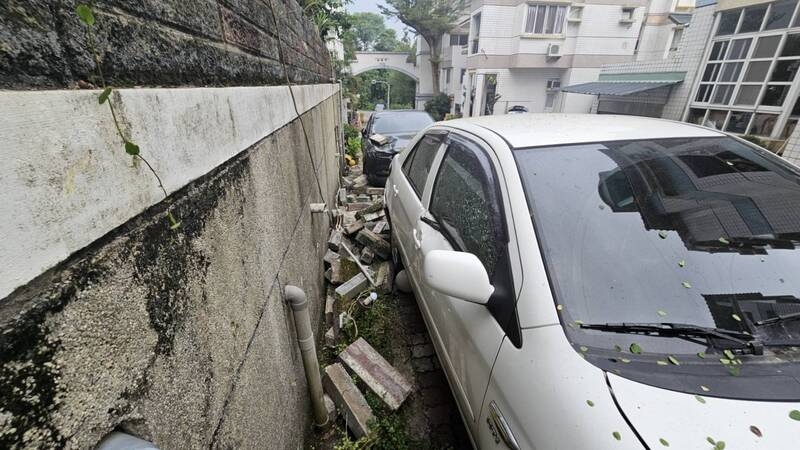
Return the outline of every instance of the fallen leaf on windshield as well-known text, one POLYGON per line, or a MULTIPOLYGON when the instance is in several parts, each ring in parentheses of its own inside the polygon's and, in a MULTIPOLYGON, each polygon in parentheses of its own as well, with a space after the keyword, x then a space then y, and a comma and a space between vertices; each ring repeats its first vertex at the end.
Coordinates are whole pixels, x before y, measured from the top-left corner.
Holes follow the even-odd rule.
POLYGON ((800 411, 796 410, 792 410, 789 414, 789 417, 794 420, 799 421, 800 421, 800 411))
POLYGON ((752 433, 759 437, 762 437, 763 435, 759 428, 755 426, 751 425, 750 428, 749 428, 752 433))
POLYGON ((683 281, 682 284, 682 286, 688 289, 691 288, 691 284, 689 282, 685 281, 683 281))
POLYGON ((680 362, 674 356, 670 355, 668 357, 668 361, 674 365, 680 365, 680 362))
POLYGON ((685 260, 682 260, 678 262, 679 267, 685 267, 685 260))
POLYGON ((642 349, 640 345, 636 343, 632 343, 629 348, 631 353, 636 354, 640 354, 642 353, 642 349))

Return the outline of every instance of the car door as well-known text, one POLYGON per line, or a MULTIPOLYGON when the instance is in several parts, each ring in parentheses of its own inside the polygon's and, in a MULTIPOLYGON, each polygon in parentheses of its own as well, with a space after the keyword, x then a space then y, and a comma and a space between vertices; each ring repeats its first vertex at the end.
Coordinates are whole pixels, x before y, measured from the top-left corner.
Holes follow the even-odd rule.
MULTIPOLYGON (((415 226, 421 249, 418 253, 421 262, 431 250, 451 250, 468 252, 476 255, 485 267, 495 290, 487 305, 480 305, 446 295, 423 286, 419 287, 423 304, 423 313, 427 315, 433 339, 464 416, 473 436, 477 436, 478 426, 477 422, 493 364, 504 337, 509 335, 515 340, 519 340, 519 329, 515 304, 515 293, 510 266, 508 231, 503 211, 500 183, 490 148, 454 132, 449 135, 446 148, 438 166, 430 195, 428 211, 420 217, 415 226)), ((412 278, 424 281, 423 264, 414 264, 412 278)))
POLYGON ((392 226, 394 235, 407 264, 415 260, 414 253, 419 250, 418 230, 413 227, 419 220, 424 210, 422 200, 427 180, 435 158, 448 132, 441 130, 431 130, 420 139, 405 158, 401 167, 402 176, 396 176, 392 177, 389 195, 395 196, 392 202, 393 209, 391 213, 392 226))

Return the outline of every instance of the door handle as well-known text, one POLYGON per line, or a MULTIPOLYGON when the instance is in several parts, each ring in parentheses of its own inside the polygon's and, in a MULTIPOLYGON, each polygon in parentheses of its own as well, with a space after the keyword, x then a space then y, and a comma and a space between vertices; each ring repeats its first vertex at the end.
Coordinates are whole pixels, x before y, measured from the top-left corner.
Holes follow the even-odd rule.
POLYGON ((486 420, 492 433, 496 443, 499 443, 501 439, 510 450, 519 450, 520 448, 507 422, 494 401, 491 401, 490 405, 489 416, 486 420))
POLYGON ((421 249, 421 243, 422 245, 421 238, 421 231, 418 229, 413 229, 412 234, 413 239, 415 248, 417 249, 421 249))

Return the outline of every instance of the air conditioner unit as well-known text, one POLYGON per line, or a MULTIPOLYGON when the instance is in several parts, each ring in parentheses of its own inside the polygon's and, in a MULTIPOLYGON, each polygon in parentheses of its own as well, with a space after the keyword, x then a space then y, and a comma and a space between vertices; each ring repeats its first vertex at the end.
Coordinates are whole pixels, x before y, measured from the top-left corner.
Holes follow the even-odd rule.
POLYGON ((547 51, 547 57, 550 58, 559 58, 563 55, 562 54, 561 44, 550 43, 548 46, 547 51))

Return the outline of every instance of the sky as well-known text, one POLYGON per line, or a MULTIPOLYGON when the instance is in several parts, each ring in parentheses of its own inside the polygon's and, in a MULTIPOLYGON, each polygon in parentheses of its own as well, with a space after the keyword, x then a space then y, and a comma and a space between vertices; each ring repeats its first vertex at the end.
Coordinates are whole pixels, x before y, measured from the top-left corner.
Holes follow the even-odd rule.
MULTIPOLYGON (((352 0, 352 3, 346 5, 346 10, 352 13, 355 12, 372 12, 380 14, 380 10, 378 9, 377 4, 384 4, 383 0, 352 0)), ((387 27, 395 29, 398 38, 402 38, 405 25, 393 18, 386 18, 384 17, 387 27)))

